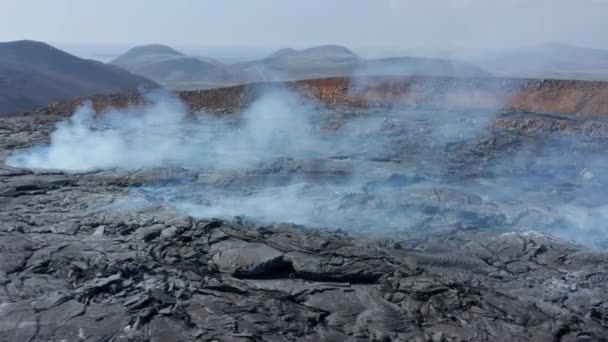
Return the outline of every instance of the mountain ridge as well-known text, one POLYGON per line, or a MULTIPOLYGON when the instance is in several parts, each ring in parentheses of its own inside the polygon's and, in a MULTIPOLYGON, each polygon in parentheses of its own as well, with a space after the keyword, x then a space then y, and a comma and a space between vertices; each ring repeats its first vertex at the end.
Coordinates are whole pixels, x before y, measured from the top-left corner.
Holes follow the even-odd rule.
POLYGON ((477 77, 489 75, 474 64, 433 58, 415 57, 397 57, 390 59, 364 59, 342 45, 320 45, 304 49, 282 48, 264 58, 229 64, 203 57, 188 56, 168 46, 153 44, 133 48, 109 63, 125 68, 131 72, 145 76, 169 88, 176 90, 190 90, 255 82, 278 81, 288 81, 328 77, 352 76, 370 74, 404 75, 427 74, 438 76, 450 76, 461 75, 477 77), (168 56, 165 51, 176 51, 179 55, 168 56))
POLYGON ((134 74, 115 66, 92 60, 82 59, 44 43, 27 40, 0 43, 0 113, 6 113, 23 111, 54 102, 79 97, 113 93, 144 88, 154 88, 160 85, 142 76, 134 74))

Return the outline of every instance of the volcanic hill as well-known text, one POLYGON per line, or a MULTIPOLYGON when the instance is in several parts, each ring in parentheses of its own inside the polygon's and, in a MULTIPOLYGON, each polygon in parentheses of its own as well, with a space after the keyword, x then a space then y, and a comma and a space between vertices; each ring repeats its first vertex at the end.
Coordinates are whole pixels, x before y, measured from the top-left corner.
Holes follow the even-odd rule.
POLYGON ((64 52, 44 43, 32 41, 15 41, 0 44, 0 113, 6 113, 29 110, 53 102, 91 95, 116 93, 140 89, 158 87, 156 83, 141 76, 137 76, 117 67, 96 61, 82 59, 64 52))

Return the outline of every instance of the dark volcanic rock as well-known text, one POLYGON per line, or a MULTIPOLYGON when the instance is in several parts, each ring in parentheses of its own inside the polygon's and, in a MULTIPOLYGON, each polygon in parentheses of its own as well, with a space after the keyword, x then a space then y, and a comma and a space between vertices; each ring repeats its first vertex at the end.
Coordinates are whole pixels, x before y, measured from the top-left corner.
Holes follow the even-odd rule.
MULTIPOLYGON (((608 253, 571 243, 534 230, 560 228, 557 218, 565 209, 549 210, 554 199, 573 195, 590 181, 601 190, 606 178, 600 164, 594 176, 579 176, 580 171, 563 165, 548 167, 538 158, 536 164, 513 161, 508 169, 524 185, 535 175, 550 181, 566 179, 574 184, 550 183, 551 189, 533 184, 513 202, 492 198, 470 180, 494 181, 492 163, 508 153, 535 153, 535 144, 575 134, 586 134, 584 149, 601 149, 605 141, 589 137, 584 127, 603 127, 601 121, 574 121, 551 116, 518 114, 501 116, 487 133, 473 139, 460 139, 435 151, 432 144, 414 144, 402 138, 427 129, 415 119, 404 123, 392 118, 374 134, 387 134, 398 143, 390 157, 361 154, 303 161, 287 159, 264 163, 251 172, 219 173, 193 168, 162 167, 157 169, 68 172, 0 167, 0 341, 92 340, 97 341, 248 341, 600 341, 608 335, 608 253), (179 200, 221 197, 236 189, 250 189, 269 178, 297 174, 319 181, 349 176, 352 165, 368 166, 385 171, 380 181, 369 182, 362 190, 336 199, 340 205, 331 216, 358 214, 342 231, 282 223, 266 223, 243 217, 218 219, 191 217, 155 197, 155 193, 145 188, 182 179, 186 184, 174 186, 179 200), (396 229, 379 232, 378 220, 366 211, 380 208, 397 221, 396 229), (422 155, 430 165, 434 158, 442 160, 440 171, 423 165, 416 157, 422 155), (527 197, 540 196, 538 207, 527 204, 527 197), (407 163, 418 163, 416 173, 404 167, 407 163)), ((13 150, 45 142, 56 121, 67 115, 60 105, 56 111, 3 119, 0 131, 1 161, 13 150)), ((335 112, 327 121, 337 130, 357 111, 335 112)), ((581 151, 573 147, 567 164, 577 163, 581 151)))
MULTIPOLYGON (((519 336, 524 340, 573 340, 583 335, 599 340, 606 332, 604 302, 608 296, 602 282, 608 271, 605 265, 606 256, 538 234, 507 234, 470 241, 451 241, 454 245, 441 252, 423 254, 406 248, 383 247, 380 242, 362 243, 360 239, 315 231, 316 238, 323 246, 342 245, 339 249, 320 249, 303 243, 309 231, 293 227, 258 229, 233 223, 199 220, 175 230, 174 235, 146 239, 137 234, 139 227, 126 237, 121 230, 124 218, 106 217, 104 237, 82 235, 77 238, 66 235, 30 233, 27 226, 19 233, 0 235, 2 248, 3 272, 0 334, 4 340, 98 339, 102 338, 167 340, 226 339, 301 340, 344 339, 348 336, 374 340, 417 339, 495 340, 507 336, 519 336), (486 254, 484 261, 475 255, 486 254)), ((169 212, 139 212, 134 218, 134 225, 145 225, 147 221, 159 221, 161 216, 177 216, 169 212)))

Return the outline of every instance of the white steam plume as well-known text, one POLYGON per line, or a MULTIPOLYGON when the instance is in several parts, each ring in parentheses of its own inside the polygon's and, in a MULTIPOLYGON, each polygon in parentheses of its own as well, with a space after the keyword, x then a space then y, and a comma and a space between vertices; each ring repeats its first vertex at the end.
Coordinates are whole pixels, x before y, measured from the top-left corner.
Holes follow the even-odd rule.
POLYGON ((108 110, 96 117, 91 104, 87 103, 80 107, 68 121, 59 123, 50 137, 50 144, 14 154, 7 160, 7 164, 15 167, 58 169, 76 171, 117 168, 130 169, 165 166, 191 166, 215 168, 241 167, 280 156, 297 156, 303 153, 315 153, 314 139, 310 138, 311 126, 308 120, 311 112, 308 108, 294 106, 295 98, 285 92, 276 92, 264 97, 252 105, 244 114, 243 122, 189 116, 184 105, 175 98, 157 93, 148 97, 151 103, 141 107, 108 110))
MULTIPOLYGON (((605 176, 606 163, 601 151, 595 154, 573 142, 548 143, 535 154, 527 151, 511 156, 503 154, 486 172, 493 173, 467 182, 447 172, 453 160, 463 158, 460 168, 473 168, 485 158, 467 155, 463 149, 481 142, 477 139, 491 124, 493 113, 420 110, 370 110, 363 114, 332 112, 301 104, 298 98, 284 91, 267 93, 242 113, 218 118, 207 115, 190 114, 180 101, 165 94, 152 94, 146 106, 107 111, 96 116, 90 105, 83 105, 68 121, 58 124, 48 145, 16 153, 7 160, 7 164, 20 167, 70 170, 135 169, 171 166, 193 168, 199 172, 197 180, 184 184, 167 184, 153 188, 140 188, 134 191, 134 196, 150 196, 165 201, 192 215, 222 217, 245 215, 259 219, 391 234, 402 233, 409 238, 435 229, 463 226, 510 230, 542 230, 592 245, 608 242, 604 220, 608 217, 602 187, 608 180, 605 176), (575 198, 565 198, 558 190, 565 187, 579 190, 567 192, 575 198), (337 123, 335 131, 319 130, 337 123)), ((503 153, 510 149, 498 147, 503 153)))

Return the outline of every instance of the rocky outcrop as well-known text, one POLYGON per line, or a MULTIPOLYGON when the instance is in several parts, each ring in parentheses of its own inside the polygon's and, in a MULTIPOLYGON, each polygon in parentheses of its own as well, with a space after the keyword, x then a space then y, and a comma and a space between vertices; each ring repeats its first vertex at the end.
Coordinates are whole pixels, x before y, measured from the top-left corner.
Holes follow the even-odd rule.
MULTIPOLYGON (((264 93, 276 89, 288 89, 300 95, 303 99, 312 100, 323 105, 365 108, 430 108, 452 110, 476 110, 544 113, 593 116, 608 115, 608 82, 597 81, 546 80, 499 78, 457 78, 435 77, 377 77, 329 78, 279 83, 255 83, 216 89, 176 92, 180 99, 194 111, 202 110, 211 111, 234 111, 247 105, 264 93)), ((122 106, 141 101, 141 96, 134 94, 129 94, 106 96, 99 96, 91 98, 97 109, 113 106, 122 106)), ((54 105, 38 112, 52 111, 70 113, 82 100, 75 100, 54 105)))
POLYGON ((350 105, 366 107, 396 107, 400 106, 462 110, 499 110, 547 113, 594 115, 608 115, 608 82, 596 81, 548 80, 497 78, 456 78, 434 77, 408 77, 402 78, 370 77, 368 78, 336 78, 305 81, 288 85, 324 103, 336 105, 350 105))

